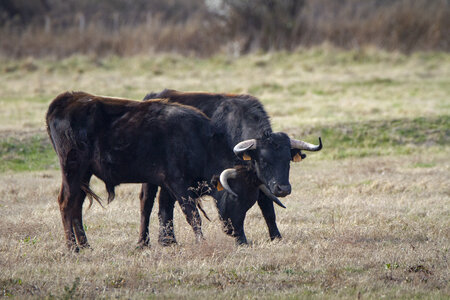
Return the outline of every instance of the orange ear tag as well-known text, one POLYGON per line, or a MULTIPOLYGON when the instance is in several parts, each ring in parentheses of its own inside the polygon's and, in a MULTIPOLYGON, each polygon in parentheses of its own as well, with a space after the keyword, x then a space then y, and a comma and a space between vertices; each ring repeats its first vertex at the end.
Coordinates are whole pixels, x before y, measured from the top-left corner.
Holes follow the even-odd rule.
POLYGON ((301 156, 298 152, 293 158, 293 161, 296 162, 301 162, 302 160, 301 156))
POLYGON ((218 182, 216 187, 218 191, 222 191, 224 189, 220 182, 221 181, 218 182))
POLYGON ((244 153, 243 158, 243 160, 247 160, 245 161, 251 160, 251 158, 248 154, 244 153))

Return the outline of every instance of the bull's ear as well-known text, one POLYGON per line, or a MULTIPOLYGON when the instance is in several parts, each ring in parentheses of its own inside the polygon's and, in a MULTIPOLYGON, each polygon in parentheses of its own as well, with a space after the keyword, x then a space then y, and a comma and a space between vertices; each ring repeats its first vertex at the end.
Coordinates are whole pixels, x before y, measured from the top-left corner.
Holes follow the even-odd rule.
POLYGON ((301 150, 297 149, 291 149, 291 160, 295 162, 301 162, 305 157, 306 159, 306 154, 301 153, 301 150))
POLYGON ((256 148, 256 143, 257 143, 256 139, 251 139, 240 142, 234 146, 233 151, 234 152, 236 156, 243 160, 251 160, 253 156, 252 153, 256 148))
POLYGON ((240 153, 239 153, 238 157, 243 160, 245 161, 249 161, 253 159, 254 155, 254 151, 252 150, 247 150, 247 151, 240 153))
POLYGON ((219 175, 213 175, 213 176, 210 182, 211 182, 211 185, 215 187, 218 191, 222 191, 224 189, 221 183, 220 182, 219 175))
POLYGON ((247 161, 250 160, 251 160, 251 156, 246 153, 243 153, 242 159, 247 161))

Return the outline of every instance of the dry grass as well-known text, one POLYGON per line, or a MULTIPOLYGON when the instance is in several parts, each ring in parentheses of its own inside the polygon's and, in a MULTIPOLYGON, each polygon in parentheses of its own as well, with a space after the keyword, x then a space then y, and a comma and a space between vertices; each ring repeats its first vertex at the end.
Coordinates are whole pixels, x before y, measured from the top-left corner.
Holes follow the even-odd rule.
MULTIPOLYGON (((259 211, 253 207, 245 222, 251 246, 236 248, 233 240, 222 233, 216 212, 210 200, 206 208, 214 221, 205 223, 204 229, 206 241, 195 245, 192 232, 177 206, 175 223, 179 246, 164 248, 156 244, 157 220, 154 216, 151 222, 152 249, 140 251, 134 249, 138 233, 138 185, 120 186, 116 200, 105 209, 95 206, 84 213, 87 233, 93 248, 77 255, 68 253, 65 247, 56 200, 60 177, 59 172, 46 172, 7 174, 0 176, 0 202, 1 208, 0 251, 2 255, 0 282, 3 295, 46 297, 50 295, 64 297, 79 277, 79 284, 74 287, 75 298, 110 297, 132 298, 163 297, 193 298, 198 296, 228 298, 256 297, 261 298, 315 296, 322 298, 351 297, 376 298, 445 297, 449 295, 449 269, 448 254, 450 242, 449 219, 450 197, 448 152, 432 157, 422 156, 371 158, 330 162, 311 159, 295 166, 291 173, 295 193, 284 201, 288 207, 285 211, 277 208, 278 222, 285 239, 279 242, 268 242, 268 235, 259 211)), ((103 187, 97 180, 93 188, 102 192, 103 187)))
MULTIPOLYGON (((49 165, 49 171, 14 172, 10 170, 26 170, 27 159, 15 169, 4 163, 0 179, 0 296, 48 298, 281 298, 449 298, 450 201, 449 126, 446 122, 450 113, 450 55, 441 53, 404 55, 366 50, 345 53, 326 46, 312 50, 300 50, 294 54, 276 53, 235 58, 220 56, 207 59, 189 59, 172 55, 120 58, 115 57, 95 58, 76 56, 59 61, 47 60, 3 60, 0 72, 0 155, 23 157, 22 153, 45 164, 28 164, 33 171, 49 165), (187 90, 249 92, 261 98, 272 118, 275 128, 312 137, 323 129, 329 132, 322 151, 291 168, 292 195, 283 200, 288 209, 277 209, 278 224, 284 240, 270 243, 265 223, 257 207, 251 208, 246 220, 246 233, 252 245, 245 247, 236 247, 233 240, 222 232, 212 200, 205 200, 205 208, 214 221, 203 223, 206 241, 196 245, 191 230, 177 206, 175 224, 179 246, 164 248, 156 243, 158 224, 154 213, 150 227, 152 248, 140 251, 135 249, 138 235, 138 185, 124 185, 118 188, 116 200, 104 209, 96 205, 85 212, 86 232, 93 248, 76 255, 66 251, 56 198, 60 184, 60 175, 46 155, 41 156, 42 137, 45 133, 43 117, 50 100, 63 90, 84 90, 88 92, 141 99, 147 91, 159 91, 166 87, 187 90), (352 151, 354 137, 361 139, 363 146, 352 151)), ((93 189, 105 198, 104 185, 93 179, 93 189)))

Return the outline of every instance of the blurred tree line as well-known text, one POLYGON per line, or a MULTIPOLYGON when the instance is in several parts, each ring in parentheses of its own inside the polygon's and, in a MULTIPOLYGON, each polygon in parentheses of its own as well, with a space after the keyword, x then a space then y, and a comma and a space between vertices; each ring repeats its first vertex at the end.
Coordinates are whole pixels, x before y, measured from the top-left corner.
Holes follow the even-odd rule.
POLYGON ((328 42, 342 48, 356 48, 369 45, 389 50, 398 50, 406 53, 417 50, 433 50, 448 51, 450 47, 450 0, 247 0, 63 0, 0 0, 0 54, 17 57, 52 55, 60 57, 78 53, 130 55, 140 53, 168 51, 184 54, 206 56, 225 51, 238 54, 254 51, 291 50, 301 46, 310 46, 328 42))

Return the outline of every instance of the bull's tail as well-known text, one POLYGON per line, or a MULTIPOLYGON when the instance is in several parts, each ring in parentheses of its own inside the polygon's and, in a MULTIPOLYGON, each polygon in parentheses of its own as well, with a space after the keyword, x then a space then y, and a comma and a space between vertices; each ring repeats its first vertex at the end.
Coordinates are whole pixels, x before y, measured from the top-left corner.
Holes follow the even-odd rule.
POLYGON ((114 185, 112 185, 108 183, 106 183, 106 188, 108 195, 108 200, 107 198, 108 204, 112 202, 114 200, 115 196, 115 190, 114 185))
POLYGON ((81 187, 81 188, 86 194, 88 198, 90 203, 89 204, 88 209, 90 209, 92 205, 94 199, 98 202, 101 207, 104 208, 103 204, 102 206, 101 198, 96 194, 92 191, 89 185, 90 184, 83 184, 81 187))

